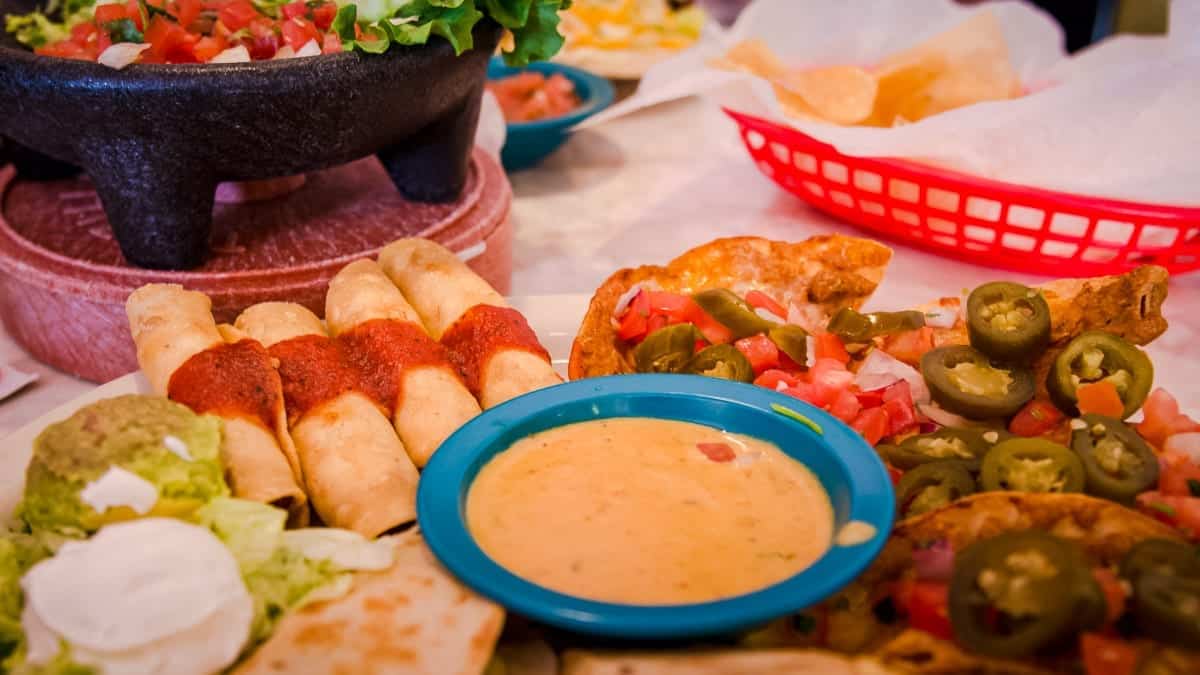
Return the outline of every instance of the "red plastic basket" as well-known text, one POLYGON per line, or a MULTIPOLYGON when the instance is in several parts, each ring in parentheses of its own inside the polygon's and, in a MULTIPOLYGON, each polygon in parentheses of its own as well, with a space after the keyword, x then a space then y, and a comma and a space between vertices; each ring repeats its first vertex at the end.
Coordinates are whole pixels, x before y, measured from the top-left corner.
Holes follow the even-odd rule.
POLYGON ((882 235, 964 261, 1040 274, 1083 276, 1118 273, 1143 264, 1158 264, 1177 274, 1200 269, 1200 208, 1180 208, 1086 197, 994 181, 899 160, 845 156, 829 145, 790 128, 763 119, 725 110, 739 125, 742 138, 760 170, 785 189, 821 210, 882 235))

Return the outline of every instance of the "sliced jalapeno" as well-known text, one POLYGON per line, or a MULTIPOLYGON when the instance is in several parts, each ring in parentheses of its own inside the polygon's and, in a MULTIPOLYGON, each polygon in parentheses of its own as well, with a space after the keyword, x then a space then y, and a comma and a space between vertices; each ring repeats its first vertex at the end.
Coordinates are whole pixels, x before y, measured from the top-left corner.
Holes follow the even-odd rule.
POLYGON ((1180 646, 1193 647, 1200 642, 1200 579, 1179 577, 1157 573, 1147 572, 1140 575, 1133 583, 1134 598, 1132 608, 1138 626, 1142 633, 1162 641, 1180 646))
POLYGON ((851 308, 843 308, 832 317, 827 327, 828 331, 835 334, 845 342, 854 343, 865 343, 878 336, 918 329, 925 325, 925 317, 922 312, 912 311, 861 313, 851 308))
POLYGON ((986 491, 1010 491, 1045 493, 1083 492, 1086 480, 1082 462, 1070 449, 1051 441, 1039 438, 1014 438, 997 444, 983 458, 980 476, 981 488, 986 491))
POLYGON ((1073 415, 1078 413, 1076 389, 1082 384, 1105 380, 1114 384, 1124 405, 1123 420, 1139 409, 1149 394, 1153 380, 1153 366, 1149 358, 1142 350, 1116 335, 1099 331, 1091 331, 1074 338, 1056 358, 1047 378, 1047 387, 1054 403, 1064 412, 1073 415))
POLYGON ((942 408, 971 419, 990 419, 1010 416, 1016 413, 1033 397, 1035 388, 1033 375, 1028 369, 1003 367, 993 363, 982 353, 969 346, 957 345, 938 348, 925 353, 921 361, 921 372, 929 386, 932 397, 942 408))
POLYGON ((1200 579, 1200 550, 1193 546, 1166 539, 1148 539, 1140 542, 1131 548, 1122 560, 1119 569, 1120 576, 1132 582, 1136 581, 1142 574, 1150 573, 1180 578, 1200 579))
POLYGON ((731 345, 723 344, 708 347, 699 352, 687 363, 685 371, 689 373, 743 382, 752 382, 754 378, 753 368, 748 359, 737 349, 731 345))
POLYGON ((926 463, 947 460, 955 460, 963 462, 970 471, 978 471, 982 458, 992 446, 1012 436, 1004 431, 951 428, 944 428, 937 431, 907 438, 897 446, 889 446, 881 452, 892 465, 900 469, 909 470, 926 463))
POLYGON ((1159 467, 1157 456, 1139 434, 1119 420, 1099 415, 1090 414, 1082 416, 1080 428, 1073 431, 1071 441, 1072 448, 1082 461, 1086 479, 1086 490, 1089 494, 1121 502, 1132 502, 1135 497, 1158 483, 1159 467))
POLYGON ((728 289, 719 288, 703 291, 694 295, 693 300, 714 319, 730 330, 735 340, 767 332, 778 324, 761 318, 748 303, 728 289))
POLYGON ((949 613, 956 639, 971 651, 990 656, 1005 658, 1023 658, 1062 644, 1075 637, 1078 631, 1093 628, 1103 615, 1096 607, 1103 607, 1103 597, 1081 549, 1066 540, 1039 531, 1020 531, 1007 533, 971 544, 957 555, 949 590, 949 613))
POLYGON ((808 356, 807 349, 807 332, 799 326, 789 324, 773 327, 768 332, 768 337, 774 344, 794 362, 802 367, 807 367, 808 356))
POLYGON ((676 324, 659 329, 650 335, 634 349, 633 354, 636 368, 639 373, 681 373, 693 357, 697 340, 702 336, 693 324, 676 324))
POLYGON ((956 500, 974 493, 976 489, 975 481, 964 464, 956 461, 936 461, 923 464, 904 473, 896 487, 897 501, 897 509, 901 517, 911 517, 944 506, 956 500))
POLYGON ((969 296, 967 302, 967 328, 971 345, 991 358, 1009 362, 1028 362, 1046 349, 1050 339, 1051 325, 1050 311, 1046 301, 1040 292, 1020 284, 1007 282, 991 282, 978 287, 969 296))

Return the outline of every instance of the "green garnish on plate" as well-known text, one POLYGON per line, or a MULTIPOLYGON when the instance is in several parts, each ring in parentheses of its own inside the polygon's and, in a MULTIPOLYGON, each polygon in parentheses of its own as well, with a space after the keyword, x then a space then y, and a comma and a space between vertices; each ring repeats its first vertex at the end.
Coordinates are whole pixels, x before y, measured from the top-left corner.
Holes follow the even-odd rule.
POLYGON ((800 413, 784 406, 777 404, 772 404, 771 409, 775 412, 803 424, 811 429, 820 436, 824 434, 822 427, 812 420, 800 413))

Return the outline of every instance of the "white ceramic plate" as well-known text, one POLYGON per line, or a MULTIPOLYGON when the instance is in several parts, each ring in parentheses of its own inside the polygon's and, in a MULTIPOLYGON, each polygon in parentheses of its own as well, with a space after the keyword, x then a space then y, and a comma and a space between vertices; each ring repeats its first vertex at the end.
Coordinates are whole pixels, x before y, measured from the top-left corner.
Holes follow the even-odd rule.
MULTIPOLYGON (((14 510, 22 494, 26 467, 31 456, 34 441, 39 433, 48 425, 66 418, 79 408, 105 398, 137 393, 150 393, 149 385, 141 372, 129 374, 100 386, 33 420, 7 437, 0 446, 0 522, 4 522, 14 510)), ((522 311, 550 353, 555 366, 564 377, 572 343, 591 298, 587 295, 542 295, 510 298, 513 306, 522 311)))

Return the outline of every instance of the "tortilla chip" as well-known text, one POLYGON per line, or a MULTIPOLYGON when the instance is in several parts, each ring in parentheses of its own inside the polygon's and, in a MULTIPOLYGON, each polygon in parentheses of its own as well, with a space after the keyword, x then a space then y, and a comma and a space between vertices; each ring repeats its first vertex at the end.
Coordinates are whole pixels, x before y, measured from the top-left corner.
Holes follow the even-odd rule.
POLYGON ((504 621, 504 609, 472 593, 442 569, 415 529, 395 537, 396 559, 391 569, 382 572, 357 574, 352 590, 339 599, 312 604, 282 619, 272 637, 233 673, 240 675, 323 673, 387 673, 391 675, 476 675, 482 673, 490 659, 504 621))
MULTIPOLYGON (((1116 565, 1135 543, 1149 538, 1184 539, 1173 528, 1116 503, 1080 494, 1038 494, 1007 492, 991 492, 974 495, 941 508, 898 523, 878 559, 854 584, 868 594, 899 578, 913 566, 913 550, 936 540, 946 540, 957 552, 974 542, 1007 532, 1031 529, 1045 531, 1078 542, 1095 565, 1116 565)), ((951 642, 915 635, 918 631, 900 630, 878 624, 868 609, 855 615, 855 621, 874 623, 875 634, 884 641, 872 652, 890 666, 921 673, 1009 673, 1018 674, 1056 672, 1056 664, 1046 664, 1046 670, 1031 664, 985 658, 962 651, 951 642)))
POLYGON ((880 675, 897 671, 884 668, 869 658, 854 659, 828 652, 816 650, 764 650, 760 651, 731 650, 685 653, 658 653, 648 652, 614 653, 569 651, 565 654, 563 675, 759 675, 765 673, 776 673, 782 675, 880 675))
POLYGON ((784 304, 827 317, 843 307, 859 308, 879 285, 892 254, 890 249, 874 241, 839 235, 814 237, 799 243, 776 242, 754 237, 719 239, 686 252, 665 266, 646 266, 618 271, 601 285, 594 296, 573 345, 569 368, 570 379, 577 379, 633 372, 633 366, 613 327, 613 311, 622 295, 637 283, 662 290, 690 294, 701 290, 723 287, 742 295, 751 290, 761 290, 784 304))

